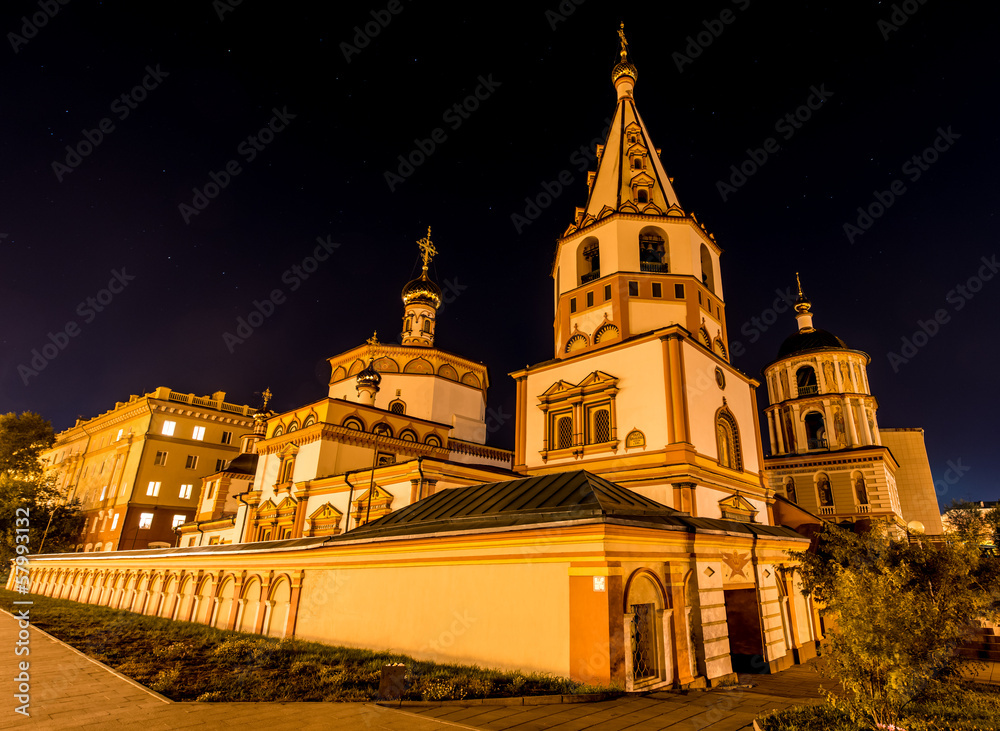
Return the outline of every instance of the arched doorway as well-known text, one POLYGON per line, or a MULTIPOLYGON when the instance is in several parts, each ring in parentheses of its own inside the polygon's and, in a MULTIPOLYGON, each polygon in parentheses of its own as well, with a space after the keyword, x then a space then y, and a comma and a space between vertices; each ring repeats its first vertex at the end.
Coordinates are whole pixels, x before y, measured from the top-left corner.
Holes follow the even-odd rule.
POLYGON ((667 606, 666 594, 659 579, 649 569, 639 569, 630 576, 625 587, 624 618, 626 677, 626 690, 630 691, 646 689, 666 683, 672 683, 675 675, 672 659, 673 651, 672 613, 667 606))

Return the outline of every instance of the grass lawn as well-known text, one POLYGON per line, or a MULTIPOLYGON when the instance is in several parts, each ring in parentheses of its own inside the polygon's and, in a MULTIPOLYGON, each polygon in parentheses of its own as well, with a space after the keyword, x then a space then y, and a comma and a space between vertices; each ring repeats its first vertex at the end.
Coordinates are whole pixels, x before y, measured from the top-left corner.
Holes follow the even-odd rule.
MULTIPOLYGON (((941 683, 933 687, 926 696, 907 710, 909 716, 901 726, 907 731, 988 731, 1000 729, 1000 688, 962 681, 953 683, 941 683)), ((775 712, 757 721, 763 731, 854 731, 871 728, 853 723, 847 714, 827 704, 790 708, 784 711, 775 712)))
MULTIPOLYGON (((32 595, 31 624, 129 677, 176 701, 368 701, 376 698, 383 664, 404 663, 407 667, 407 688, 403 697, 408 700, 457 700, 472 698, 613 692, 621 689, 580 684, 560 677, 425 662, 401 655, 294 640, 282 640, 217 629, 198 624, 139 615, 121 610, 32 595)), ((10 612, 13 608, 12 601, 23 596, 0 588, 0 607, 10 612)))

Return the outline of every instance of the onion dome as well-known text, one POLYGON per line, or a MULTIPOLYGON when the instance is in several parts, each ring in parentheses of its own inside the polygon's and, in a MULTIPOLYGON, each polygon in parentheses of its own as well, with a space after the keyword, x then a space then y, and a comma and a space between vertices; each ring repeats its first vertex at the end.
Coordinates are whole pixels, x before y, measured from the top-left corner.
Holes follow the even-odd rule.
POLYGON ((372 358, 369 358, 369 364, 363 370, 359 372, 356 378, 356 382, 359 389, 366 386, 378 390, 382 377, 374 367, 372 358))
POLYGON ((815 328, 809 331, 800 331, 788 337, 781 346, 778 353, 778 358, 782 359, 791 355, 807 351, 827 349, 847 349, 848 347, 842 339, 830 332, 815 328))
POLYGON ((427 271, 425 267, 420 277, 411 281, 404 286, 401 295, 404 305, 417 304, 426 304, 438 309, 442 300, 442 293, 439 287, 427 277, 427 271))

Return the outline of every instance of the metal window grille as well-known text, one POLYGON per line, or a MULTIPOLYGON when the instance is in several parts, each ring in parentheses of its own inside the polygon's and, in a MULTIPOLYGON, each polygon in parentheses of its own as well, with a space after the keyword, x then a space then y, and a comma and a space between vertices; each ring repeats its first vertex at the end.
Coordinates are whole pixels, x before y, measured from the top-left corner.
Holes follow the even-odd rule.
POLYGON ((569 417, 562 417, 557 420, 557 437, 558 449, 564 449, 572 446, 572 419, 569 417))
POLYGON ((594 416, 594 439, 595 443, 602 443, 611 441, 610 414, 607 409, 599 409, 594 416))
POLYGON ((631 627, 633 680, 639 680, 654 675, 653 642, 652 624, 653 620, 653 604, 631 605, 633 616, 631 627))

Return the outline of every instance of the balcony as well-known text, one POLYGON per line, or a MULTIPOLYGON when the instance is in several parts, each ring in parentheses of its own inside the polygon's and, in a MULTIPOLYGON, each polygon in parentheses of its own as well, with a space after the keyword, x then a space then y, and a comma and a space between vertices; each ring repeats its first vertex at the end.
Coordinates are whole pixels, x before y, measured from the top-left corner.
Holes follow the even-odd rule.
POLYGON ((800 397, 814 395, 818 394, 818 385, 801 385, 797 387, 798 396, 800 397))
POLYGON ((826 449, 828 446, 826 438, 811 438, 807 440, 807 448, 811 450, 816 449, 826 449))
POLYGON ((835 506, 820 506, 820 515, 823 516, 834 515, 836 511, 835 506))
POLYGON ((664 274, 669 273, 669 264, 665 262, 640 262, 640 272, 658 273, 662 273, 664 274))
POLYGON ((588 283, 597 279, 600 277, 600 273, 599 269, 590 272, 581 276, 581 283, 584 284, 588 283))

